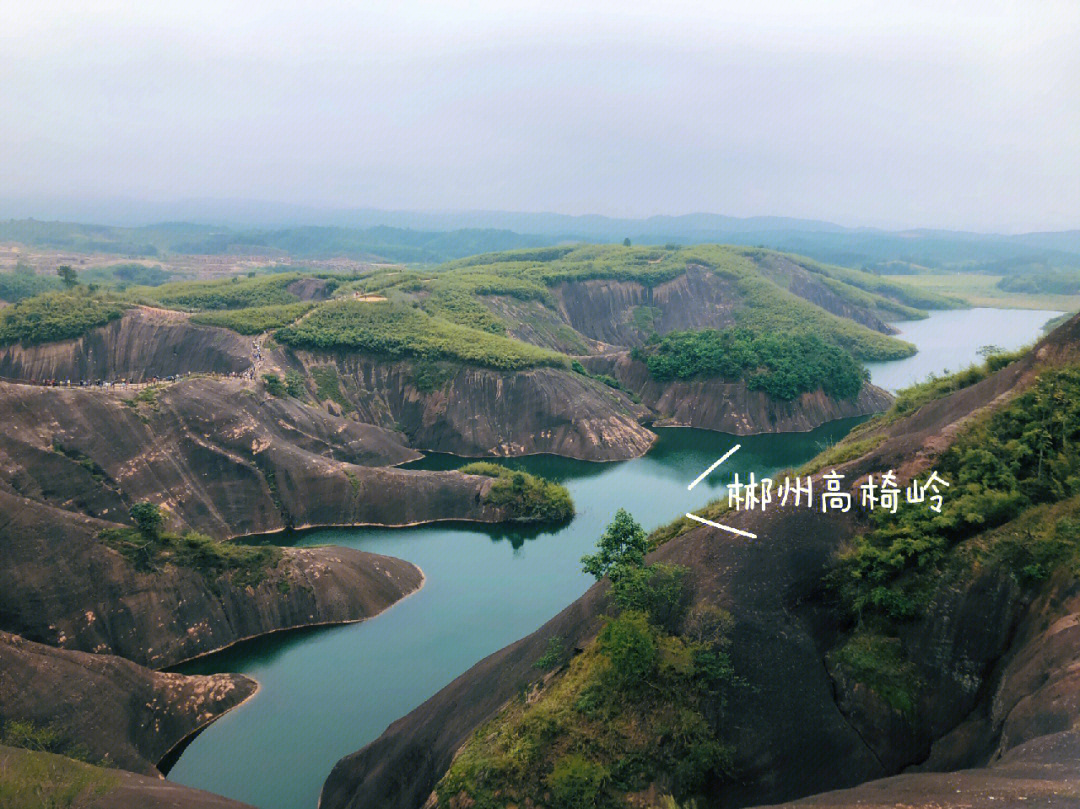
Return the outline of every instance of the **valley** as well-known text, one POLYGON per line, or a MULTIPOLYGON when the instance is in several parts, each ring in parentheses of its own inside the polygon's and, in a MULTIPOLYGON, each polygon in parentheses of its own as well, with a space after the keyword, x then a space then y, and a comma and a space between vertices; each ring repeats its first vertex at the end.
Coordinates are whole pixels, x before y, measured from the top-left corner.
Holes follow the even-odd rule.
MULTIPOLYGON (((218 710, 131 769, 168 772, 172 781, 268 809, 312 805, 331 767, 486 656, 538 627, 589 586, 577 563, 618 508, 628 507, 650 530, 723 494, 727 476, 716 474, 692 493, 685 484, 737 441, 744 446, 728 471, 766 475, 806 464, 868 417, 890 409, 893 390, 977 361, 985 344, 1009 351, 1032 341, 1055 312, 960 310, 956 301, 851 270, 769 251, 704 245, 692 248, 558 247, 465 258, 433 270, 387 266, 355 274, 271 272, 206 281, 46 292, 17 299, 0 313, 0 406, 8 428, 0 447, 5 466, 1 629, 68 654, 119 655, 148 677, 162 668, 179 678, 248 676, 259 692, 218 710)), ((48 726, 58 740, 42 752, 65 752, 66 739, 88 738, 90 764, 119 756, 117 740, 72 718, 48 726)), ((43 710, 32 700, 0 714, 41 734, 43 710)), ((412 784, 431 792, 435 771, 412 784)), ((172 718, 177 691, 159 709, 172 718)), ((446 728, 466 729, 470 712, 446 728)))

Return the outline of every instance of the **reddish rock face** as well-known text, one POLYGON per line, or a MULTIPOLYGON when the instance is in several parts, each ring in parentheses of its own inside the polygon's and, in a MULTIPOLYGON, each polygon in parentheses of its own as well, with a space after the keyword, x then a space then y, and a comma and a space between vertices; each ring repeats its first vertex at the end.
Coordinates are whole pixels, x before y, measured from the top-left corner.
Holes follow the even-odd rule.
POLYGON ((640 424, 648 411, 632 403, 625 394, 579 374, 552 368, 540 368, 509 374, 473 367, 457 367, 442 385, 429 392, 417 389, 411 361, 387 362, 359 354, 326 355, 303 352, 297 356, 306 366, 335 362, 345 396, 356 408, 360 420, 385 426, 397 426, 416 448, 468 456, 506 456, 547 453, 598 461, 630 459, 646 453, 656 436, 640 424))
POLYGON ((157 775, 156 764, 183 739, 256 693, 257 683, 241 675, 223 674, 192 676, 155 672, 118 657, 61 650, 28 641, 5 632, 0 634, 0 717, 5 721, 31 722, 38 727, 52 726, 63 736, 65 745, 80 747, 89 761, 105 761, 124 769, 157 775))
POLYGON ((187 373, 240 373, 250 366, 250 339, 226 330, 190 324, 188 314, 139 306, 126 312, 123 317, 78 339, 27 347, 16 344, 0 347, 0 377, 7 379, 43 381, 47 380, 100 381, 124 379, 135 382, 187 373))

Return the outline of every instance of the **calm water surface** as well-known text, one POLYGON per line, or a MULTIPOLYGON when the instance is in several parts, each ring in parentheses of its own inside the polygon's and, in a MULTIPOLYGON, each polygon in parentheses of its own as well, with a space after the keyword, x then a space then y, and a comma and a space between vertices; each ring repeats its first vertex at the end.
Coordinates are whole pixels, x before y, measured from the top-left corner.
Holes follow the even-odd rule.
MULTIPOLYGON (((449 524, 403 529, 333 529, 306 533, 296 539, 296 545, 335 544, 403 558, 418 565, 428 577, 424 588, 373 620, 358 624, 285 633, 249 642, 182 668, 189 673, 240 671, 260 681, 258 696, 212 725, 191 743, 169 774, 170 779, 254 804, 262 809, 314 809, 323 782, 336 760, 375 739, 389 723, 405 714, 480 659, 532 631, 580 595, 591 583, 578 564, 618 507, 626 507, 649 530, 720 495, 732 472, 766 474, 801 463, 843 436, 858 420, 831 423, 810 433, 741 437, 690 429, 662 429, 656 447, 644 458, 602 465, 541 455, 506 463, 560 481, 569 488, 579 512, 570 524, 551 533, 449 524), (691 493, 685 486, 736 442, 743 449, 691 493)), ((875 383, 894 389, 947 369, 958 369, 978 360, 977 349, 988 343, 1013 348, 1038 338, 1042 324, 1054 314, 1014 310, 970 310, 934 314, 929 320, 902 324, 902 337, 920 346, 919 356, 871 368, 875 383)), ((431 455, 419 464, 426 468, 456 468, 463 460, 431 455)))
POLYGON ((1043 324, 1061 313, 1054 311, 977 308, 933 313, 928 319, 894 324, 900 331, 898 337, 916 345, 919 350, 916 355, 900 361, 868 364, 872 382, 892 392, 924 380, 931 374, 962 370, 974 362, 980 362, 979 349, 990 344, 1006 350, 1013 350, 1029 344, 1041 337, 1043 324))

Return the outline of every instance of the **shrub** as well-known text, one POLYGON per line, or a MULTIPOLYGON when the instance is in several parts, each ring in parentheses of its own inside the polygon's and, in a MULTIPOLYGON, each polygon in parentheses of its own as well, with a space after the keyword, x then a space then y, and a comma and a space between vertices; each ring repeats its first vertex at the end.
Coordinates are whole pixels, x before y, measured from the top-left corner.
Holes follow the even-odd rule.
POLYGON ((317 308, 303 320, 276 332, 280 342, 293 347, 319 349, 351 349, 395 357, 414 357, 456 360, 506 371, 512 371, 538 366, 566 367, 567 359, 562 355, 508 338, 449 322, 413 308, 391 303, 368 303, 346 300, 323 305, 317 308))
POLYGON ((132 288, 131 292, 155 301, 165 306, 198 311, 209 310, 258 308, 298 303, 299 298, 286 288, 300 276, 295 273, 280 273, 261 277, 249 278, 232 277, 220 280, 176 282, 150 288, 132 288))
POLYGON ((351 412, 354 408, 341 390, 337 368, 333 365, 322 365, 312 367, 309 372, 316 385, 317 390, 316 396, 319 401, 331 400, 338 404, 345 413, 351 412))
POLYGON ((288 390, 278 374, 274 373, 265 373, 261 375, 267 391, 274 397, 283 398, 288 395, 288 390))
POLYGON ((131 506, 130 515, 143 537, 149 540, 153 540, 159 537, 164 520, 160 507, 152 502, 141 502, 131 506))
POLYGON ((77 338, 95 328, 119 318, 123 313, 124 305, 110 295, 73 292, 50 292, 20 301, 0 311, 0 344, 18 342, 27 345, 77 338))
POLYGON ((536 661, 533 667, 543 670, 548 670, 554 668, 562 663, 565 653, 562 637, 554 636, 549 639, 546 650, 543 656, 536 661))
POLYGON ((723 331, 711 330, 671 333, 652 346, 637 350, 636 357, 644 359, 651 375, 658 380, 687 379, 699 376, 717 377, 731 381, 745 379, 749 388, 762 390, 777 399, 791 400, 804 393, 819 389, 836 398, 852 399, 857 396, 866 378, 866 373, 850 354, 834 345, 829 345, 814 335, 757 334, 747 329, 730 329, 723 331))
POLYGON ((830 662, 837 666, 850 678, 867 686, 895 710, 909 717, 914 715, 918 691, 920 684, 913 664, 906 659, 899 639, 867 632, 856 632, 841 647, 830 653, 830 662))
POLYGON ((951 484, 940 514, 924 508, 903 508, 895 514, 875 511, 871 530, 857 539, 853 547, 840 556, 828 579, 844 608, 856 617, 879 616, 890 621, 903 620, 921 613, 923 593, 932 587, 935 575, 950 549, 958 543, 1014 519, 1032 505, 1056 502, 1080 493, 1080 366, 1044 370, 1027 390, 966 429, 939 458, 936 470, 951 484))
POLYGON ((646 535, 643 529, 625 509, 619 508, 597 543, 598 551, 594 554, 583 556, 581 560, 584 570, 598 580, 608 575, 614 582, 631 569, 642 567, 648 547, 646 535))
POLYGON ((159 571, 167 564, 197 570, 212 583, 223 576, 237 587, 258 586, 283 558, 282 550, 275 546, 254 546, 228 542, 218 542, 209 537, 193 532, 181 535, 164 532, 149 536, 135 529, 117 528, 102 531, 99 537, 104 544, 117 551, 137 570, 150 573, 159 571))
POLYGON ((602 766, 590 761, 578 754, 572 754, 562 757, 545 780, 557 805, 566 809, 592 809, 598 806, 602 789, 609 776, 608 771, 602 766))
POLYGON ((635 691, 640 689, 655 670, 658 660, 658 648, 646 614, 634 611, 625 611, 616 618, 610 620, 601 631, 598 637, 598 649, 613 663, 608 670, 609 681, 614 688, 625 691, 635 691))
POLYGON ((61 285, 57 277, 38 275, 31 270, 27 272, 6 272, 0 273, 0 299, 9 303, 13 303, 48 292, 59 290, 61 285))
POLYGON ((295 303, 227 310, 203 312, 192 317, 191 322, 199 324, 230 329, 244 335, 253 335, 288 325, 311 310, 315 304, 309 302, 295 303))
POLYGON ((515 520, 525 522, 564 522, 574 515, 574 507, 568 491, 562 486, 543 478, 488 462, 474 462, 459 469, 463 474, 480 475, 495 478, 491 488, 485 497, 485 503, 508 510, 515 520))

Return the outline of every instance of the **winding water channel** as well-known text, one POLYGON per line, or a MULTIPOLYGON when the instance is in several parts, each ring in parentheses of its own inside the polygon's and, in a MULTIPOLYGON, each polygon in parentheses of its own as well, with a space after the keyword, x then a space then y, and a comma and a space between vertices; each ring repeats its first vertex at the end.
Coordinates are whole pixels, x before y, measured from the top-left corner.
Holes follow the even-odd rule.
MULTIPOLYGON (((243 672, 262 685, 256 697, 212 725, 187 746, 168 778, 250 803, 262 809, 314 809, 324 778, 338 759, 375 739, 390 722, 404 715, 480 659, 532 631, 580 595, 591 583, 578 564, 618 507, 626 507, 649 530, 720 495, 732 472, 766 474, 803 462, 843 436, 859 419, 830 423, 810 433, 740 437, 692 429, 659 429, 659 441, 646 457, 619 463, 599 464, 546 456, 507 460, 506 464, 561 481, 570 491, 579 512, 570 524, 553 532, 530 532, 487 526, 445 524, 403 529, 337 529, 313 531, 294 537, 296 545, 337 544, 402 558, 417 564, 426 574, 426 586, 373 620, 358 624, 284 633, 249 642, 182 667, 186 673, 243 672), (717 472, 689 493, 686 485, 736 442, 743 448, 717 472)), ((947 369, 956 371, 979 359, 976 351, 987 343, 1010 349, 1032 342, 1055 312, 977 309, 934 313, 928 320, 900 324, 901 337, 918 345, 920 353, 906 360, 870 366, 873 382, 893 390, 947 369)), ((433 454, 414 466, 422 468, 457 468, 463 460, 433 454)))

